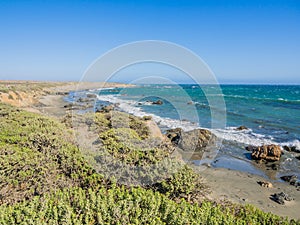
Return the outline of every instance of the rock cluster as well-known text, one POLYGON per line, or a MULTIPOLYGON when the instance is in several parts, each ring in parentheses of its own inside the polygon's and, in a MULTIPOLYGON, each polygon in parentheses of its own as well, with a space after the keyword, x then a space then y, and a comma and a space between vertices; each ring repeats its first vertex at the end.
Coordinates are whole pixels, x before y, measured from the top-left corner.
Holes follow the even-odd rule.
POLYGON ((256 160, 277 161, 281 159, 280 158, 282 153, 281 147, 279 145, 275 145, 273 144, 271 145, 264 145, 256 147, 252 146, 248 146, 247 149, 247 150, 252 151, 251 157, 256 160))
POLYGON ((281 193, 276 193, 271 196, 271 199, 276 202, 283 205, 285 204, 285 201, 292 201, 293 199, 292 197, 287 194, 283 192, 279 192, 281 193))
POLYGON ((296 146, 289 146, 285 145, 284 147, 283 145, 283 149, 289 152, 293 152, 300 153, 300 152, 299 148, 298 150, 296 146))
POLYGON ((260 181, 257 183, 263 187, 272 188, 273 187, 272 183, 268 182, 260 181))
POLYGON ((284 176, 280 177, 283 181, 287 182, 296 187, 300 186, 300 181, 299 183, 297 175, 287 175, 289 176, 284 176))

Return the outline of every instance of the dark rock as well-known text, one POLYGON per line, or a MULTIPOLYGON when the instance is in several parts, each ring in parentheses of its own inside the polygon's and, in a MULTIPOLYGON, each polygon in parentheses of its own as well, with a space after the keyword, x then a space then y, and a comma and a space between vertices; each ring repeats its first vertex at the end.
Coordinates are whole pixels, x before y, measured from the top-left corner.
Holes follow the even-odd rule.
POLYGON ((253 149, 257 148, 254 146, 249 145, 248 147, 247 145, 245 149, 248 151, 251 151, 252 153, 253 149))
POLYGON ((80 97, 77 101, 77 102, 82 103, 91 101, 89 99, 80 97))
POLYGON ((163 103, 163 101, 161 100, 156 100, 158 101, 153 101, 152 104, 157 105, 162 105, 163 103))
POLYGON ((178 145, 178 143, 181 137, 181 133, 183 132, 181 128, 174 128, 176 129, 171 129, 166 131, 166 136, 170 139, 172 143, 178 145))
POLYGON ((242 126, 237 127, 236 130, 248 130, 248 128, 247 127, 242 125, 242 126))
POLYGON ((65 109, 70 110, 80 110, 81 109, 80 105, 72 104, 74 103, 70 103, 66 105, 64 105, 64 107, 65 109))
POLYGON ((289 146, 285 145, 284 147, 283 145, 283 149, 287 151, 292 152, 300 153, 300 150, 297 149, 296 146, 289 146))
POLYGON ((288 175, 290 176, 285 176, 279 177, 286 182, 289 182, 291 185, 298 186, 298 184, 297 179, 298 179, 297 175, 288 175))
POLYGON ((147 121, 152 119, 152 116, 143 116, 143 120, 147 121))
POLYGON ((188 105, 192 105, 193 103, 193 101, 191 101, 187 102, 188 105))
POLYGON ((287 194, 283 192, 279 193, 276 193, 272 195, 271 194, 271 199, 276 202, 283 205, 286 203, 283 201, 292 201, 293 199, 292 197, 287 194))
POLYGON ((300 160, 300 155, 298 156, 294 157, 299 160, 300 160))
POLYGON ((87 98, 96 98, 98 96, 95 94, 87 94, 87 98))
POLYGON ((279 168, 279 164, 272 164, 271 166, 272 170, 278 170, 279 168))
POLYGON ((275 161, 281 160, 280 159, 282 153, 281 148, 279 145, 275 145, 271 144, 273 145, 264 145, 256 147, 252 147, 252 153, 251 155, 253 159, 258 160, 275 161))
POLYGON ((69 92, 68 92, 59 91, 54 94, 56 95, 64 95, 65 96, 69 94, 69 92))
POLYGON ((168 130, 166 136, 170 139, 172 143, 176 145, 184 151, 191 152, 195 152, 193 151, 199 152, 204 151, 206 147, 207 147, 214 144, 216 139, 216 136, 209 131, 205 129, 196 129, 191 131, 185 132, 181 129, 177 128, 175 129, 168 130))
POLYGON ((271 170, 276 170, 276 172, 279 168, 280 167, 279 163, 275 163, 277 162, 270 164, 266 164, 267 167, 273 169, 271 170))
POLYGON ((72 108, 73 104, 72 103, 68 103, 70 104, 64 105, 64 108, 72 108))

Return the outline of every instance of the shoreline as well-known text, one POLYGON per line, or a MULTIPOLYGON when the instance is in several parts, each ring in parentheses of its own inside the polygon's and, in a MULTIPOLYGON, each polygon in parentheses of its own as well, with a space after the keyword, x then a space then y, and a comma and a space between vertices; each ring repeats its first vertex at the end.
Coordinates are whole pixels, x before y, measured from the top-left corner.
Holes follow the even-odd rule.
MULTIPOLYGON (((234 202, 232 203, 247 204, 251 204, 261 209, 266 212, 271 212, 277 215, 283 216, 287 216, 291 219, 299 219, 298 209, 300 208, 300 191, 297 191, 296 188, 284 182, 272 181, 273 187, 271 188, 262 187, 256 182, 261 181, 268 181, 264 178, 250 173, 221 168, 215 168, 207 167, 203 170, 199 170, 200 175, 203 177, 204 181, 210 188, 212 192, 207 197, 212 200, 219 202, 224 200, 234 202), (282 191, 288 193, 294 198, 294 200, 283 205, 280 205, 270 199, 270 195, 282 191)), ((63 107, 68 103, 64 99, 66 92, 74 91, 74 84, 58 87, 52 87, 52 92, 48 94, 40 96, 37 104, 22 108, 33 112, 38 112, 53 117, 60 118, 64 116, 67 110, 63 107)), ((82 85, 83 90, 91 89, 92 85, 82 85)), ((121 87, 119 86, 113 86, 117 84, 112 84, 112 87, 121 87)))
MULTIPOLYGON (((270 212, 284 217, 287 216, 291 219, 300 219, 298 210, 300 207, 300 191, 297 191, 296 188, 286 183, 272 180, 273 187, 271 188, 262 187, 256 182, 269 180, 260 176, 245 172, 223 168, 216 168, 208 167, 204 170, 198 171, 211 190, 213 192, 206 197, 214 201, 221 201, 225 200, 240 204, 251 204, 261 209, 266 212, 270 212), (280 205, 270 199, 270 195, 282 191, 288 193, 294 198, 294 200, 283 205, 280 205)), ((54 109, 47 112, 57 112, 67 103, 63 100, 63 96, 55 96, 61 101, 53 101, 49 95, 44 99, 48 99, 50 104, 54 104, 54 109)))

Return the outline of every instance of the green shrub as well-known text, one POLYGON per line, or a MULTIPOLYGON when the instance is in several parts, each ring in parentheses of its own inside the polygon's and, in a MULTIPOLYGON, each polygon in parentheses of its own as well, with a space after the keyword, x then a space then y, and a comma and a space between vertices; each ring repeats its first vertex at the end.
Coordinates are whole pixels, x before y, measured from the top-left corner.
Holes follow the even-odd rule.
MULTIPOLYGON (((205 201, 200 204, 193 204, 181 198, 194 197, 200 187, 198 182, 199 178, 188 166, 184 167, 170 178, 160 183, 160 192, 139 187, 133 188, 117 185, 103 179, 102 175, 95 172, 87 162, 72 140, 70 131, 58 121, 39 115, 22 111, 6 105, 0 104, 0 225, 29 224, 156 224, 275 224, 300 224, 299 222, 291 221, 269 213, 265 213, 252 206, 222 205, 205 201)), ((146 154, 143 148, 137 148, 132 143, 142 143, 143 139, 136 130, 129 128, 110 128, 99 135, 107 150, 129 163, 143 162, 145 164, 159 161, 166 152, 158 148, 150 149, 146 154)), ((103 119, 101 123, 107 123, 103 119)))
POLYGON ((96 191, 91 189, 74 188, 62 190, 40 197, 37 196, 30 201, 26 201, 10 206, 4 205, 0 206, 0 224, 105 224, 110 225, 119 224, 172 224, 176 225, 185 224, 250 224, 298 224, 289 220, 267 213, 248 206, 242 209, 243 212, 236 216, 228 210, 224 210, 218 205, 208 202, 203 202, 200 207, 196 204, 191 204, 183 200, 175 202, 163 195, 153 191, 140 188, 125 189, 124 187, 119 187, 113 186, 109 189, 101 188, 96 191))
POLYGON ((99 134, 99 137, 103 144, 103 146, 116 160, 120 160, 128 164, 141 165, 146 165, 153 164, 161 160, 170 154, 166 151, 161 149, 157 146, 152 146, 153 144, 147 141, 142 139, 136 131, 130 128, 112 128, 108 130, 99 134))
MULTIPOLYGON (((89 186, 90 178, 95 172, 87 163, 77 147, 73 143, 71 134, 60 122, 38 115, 18 110, 17 109, 6 105, 0 104, 0 133, 0 202, 5 202, 12 203, 20 201, 23 199, 30 199, 34 196, 53 191, 61 188, 75 186, 89 186)), ((98 183, 102 181, 98 174, 98 183)))

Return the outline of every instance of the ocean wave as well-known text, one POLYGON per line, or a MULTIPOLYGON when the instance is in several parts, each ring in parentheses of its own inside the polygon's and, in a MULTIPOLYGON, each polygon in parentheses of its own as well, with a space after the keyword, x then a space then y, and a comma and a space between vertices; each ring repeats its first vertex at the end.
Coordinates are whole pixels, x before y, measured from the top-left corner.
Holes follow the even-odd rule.
MULTIPOLYGON (((152 113, 143 112, 142 108, 138 107, 138 102, 131 100, 126 100, 118 98, 116 95, 98 95, 98 99, 102 101, 107 101, 114 104, 118 103, 121 110, 130 114, 140 117, 147 116, 151 116, 156 123, 161 127, 165 127, 171 129, 176 128, 180 128, 186 131, 195 129, 200 128, 198 124, 193 123, 189 121, 185 121, 162 117, 159 116, 152 113)), ((251 145, 258 146, 266 144, 278 144, 282 146, 287 145, 298 146, 299 150, 300 145, 299 141, 282 143, 278 143, 272 140, 275 139, 271 135, 267 135, 255 133, 252 129, 242 130, 237 130, 236 127, 227 127, 224 129, 210 129, 206 128, 216 135, 219 138, 224 140, 229 141, 240 143, 244 145, 251 145)))
POLYGON ((300 100, 296 100, 280 98, 262 98, 249 96, 237 95, 228 95, 224 94, 223 96, 226 98, 236 98, 248 100, 266 101, 282 102, 298 104, 300 103, 300 100))
POLYGON ((130 114, 140 117, 147 116, 151 116, 156 123, 160 126, 170 128, 170 129, 177 128, 181 128, 185 131, 187 131, 195 129, 199 127, 198 125, 188 121, 177 120, 169 118, 163 118, 154 114, 144 112, 140 107, 136 106, 138 102, 131 100, 124 100, 112 95, 98 95, 98 100, 105 101, 107 101, 114 104, 119 104, 118 107, 123 111, 130 114))
POLYGON ((237 130, 236 127, 228 127, 224 129, 215 129, 211 131, 218 137, 224 140, 236 142, 246 145, 251 145, 256 146, 274 144, 279 144, 271 140, 274 139, 270 136, 267 136, 262 134, 254 133, 252 129, 242 130, 237 130))

